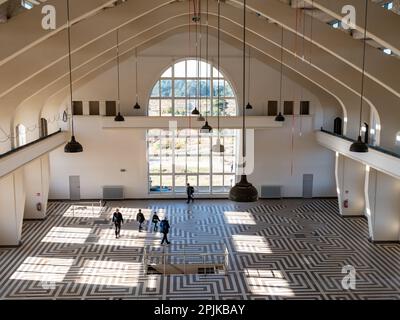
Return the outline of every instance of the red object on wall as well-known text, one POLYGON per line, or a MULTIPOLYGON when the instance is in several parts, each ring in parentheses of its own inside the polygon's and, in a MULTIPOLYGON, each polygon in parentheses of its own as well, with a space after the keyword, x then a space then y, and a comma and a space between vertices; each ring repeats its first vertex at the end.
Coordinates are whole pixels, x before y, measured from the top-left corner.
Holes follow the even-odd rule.
POLYGON ((42 210, 42 206, 41 203, 37 203, 37 205, 36 206, 38 211, 41 211, 42 210))
POLYGON ((344 208, 348 208, 349 206, 349 200, 348 199, 344 200, 344 204, 343 202, 344 208))

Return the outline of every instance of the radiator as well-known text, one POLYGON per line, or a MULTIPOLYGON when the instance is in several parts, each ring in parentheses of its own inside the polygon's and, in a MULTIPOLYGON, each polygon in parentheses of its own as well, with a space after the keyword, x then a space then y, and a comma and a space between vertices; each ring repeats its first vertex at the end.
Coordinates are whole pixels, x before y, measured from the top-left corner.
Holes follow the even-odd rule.
POLYGON ((278 199, 282 198, 282 186, 261 186, 261 198, 269 199, 274 198, 278 198, 278 199))
POLYGON ((103 186, 103 199, 106 200, 120 200, 124 199, 124 190, 123 186, 103 186))

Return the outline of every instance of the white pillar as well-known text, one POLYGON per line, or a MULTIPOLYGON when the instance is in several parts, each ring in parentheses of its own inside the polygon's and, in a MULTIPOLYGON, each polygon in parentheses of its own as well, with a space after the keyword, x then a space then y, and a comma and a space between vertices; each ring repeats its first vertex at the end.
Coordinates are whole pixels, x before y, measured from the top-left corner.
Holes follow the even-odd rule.
POLYGON ((368 178, 366 182, 366 192, 367 200, 366 209, 369 222, 369 228, 371 240, 376 242, 385 241, 400 241, 400 180, 392 177, 376 170, 371 168, 367 171, 368 178))
POLYGON ((24 219, 44 219, 46 215, 49 190, 50 170, 49 165, 49 158, 48 154, 24 166, 24 178, 26 198, 25 205, 24 219))
POLYGON ((25 200, 24 179, 24 172, 22 168, 0 179, 0 246, 17 246, 21 244, 23 216, 25 200))
POLYGON ((337 153, 336 158, 335 174, 336 178, 337 191, 339 202, 340 215, 344 216, 365 216, 365 165, 337 153))

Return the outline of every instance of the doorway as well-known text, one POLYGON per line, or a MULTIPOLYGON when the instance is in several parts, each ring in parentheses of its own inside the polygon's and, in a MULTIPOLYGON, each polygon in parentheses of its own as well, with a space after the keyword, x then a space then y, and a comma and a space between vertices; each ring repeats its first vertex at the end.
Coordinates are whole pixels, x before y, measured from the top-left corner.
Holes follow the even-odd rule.
POLYGON ((81 200, 80 187, 80 176, 71 176, 69 177, 70 191, 70 200, 75 201, 79 201, 81 200))
POLYGON ((313 197, 313 174, 304 174, 303 177, 303 198, 308 199, 314 198, 313 197))

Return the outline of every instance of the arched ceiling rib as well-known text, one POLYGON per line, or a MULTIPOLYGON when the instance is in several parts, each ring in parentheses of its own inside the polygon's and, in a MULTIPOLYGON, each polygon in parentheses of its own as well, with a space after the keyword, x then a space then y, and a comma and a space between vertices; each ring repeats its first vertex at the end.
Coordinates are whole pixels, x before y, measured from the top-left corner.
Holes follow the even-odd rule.
MULTIPOLYGON (((373 39, 384 47, 389 48, 398 55, 400 55, 400 38, 398 32, 400 29, 400 17, 395 13, 381 7, 381 6, 370 1, 369 8, 367 36, 373 39)), ((323 11, 331 15, 337 19, 341 20, 343 16, 341 12, 343 7, 349 4, 354 6, 357 14, 356 25, 356 29, 360 32, 364 32, 365 18, 365 0, 352 0, 351 3, 346 0, 303 0, 310 4, 314 3, 314 6, 323 11)))

